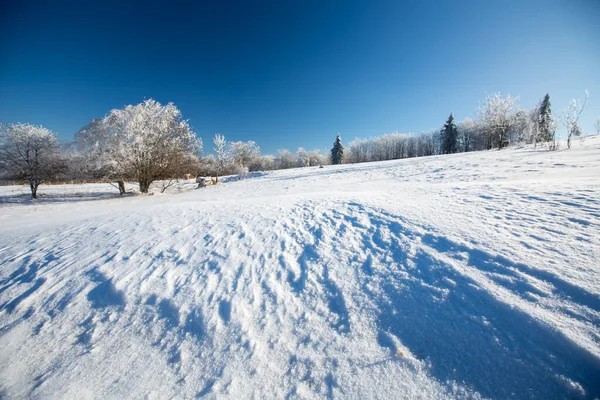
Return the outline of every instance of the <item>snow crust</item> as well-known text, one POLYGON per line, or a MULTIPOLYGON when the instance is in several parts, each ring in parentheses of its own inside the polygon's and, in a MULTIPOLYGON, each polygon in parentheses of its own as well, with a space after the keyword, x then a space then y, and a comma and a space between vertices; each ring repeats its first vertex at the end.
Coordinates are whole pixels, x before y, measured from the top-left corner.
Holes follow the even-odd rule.
POLYGON ((41 201, 21 201, 20 187, 0 187, 0 398, 510 398, 600 398, 600 137, 588 137, 568 151, 553 152, 524 148, 361 164, 306 168, 271 172, 202 189, 164 195, 111 198, 114 187, 93 185, 40 187, 41 201))

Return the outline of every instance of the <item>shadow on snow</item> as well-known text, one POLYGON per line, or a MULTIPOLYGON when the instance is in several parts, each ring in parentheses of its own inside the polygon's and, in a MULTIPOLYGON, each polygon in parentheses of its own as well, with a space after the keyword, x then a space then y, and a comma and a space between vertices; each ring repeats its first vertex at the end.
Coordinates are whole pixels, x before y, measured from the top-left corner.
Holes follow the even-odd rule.
MULTIPOLYGON (((376 232, 386 227, 397 240, 391 240, 386 250, 392 253, 399 269, 409 273, 409 278, 399 271, 385 271, 382 283, 381 299, 376 300, 380 308, 378 320, 382 331, 396 335, 416 357, 430 363, 432 375, 441 381, 463 383, 487 397, 548 398, 582 397, 593 398, 600 396, 600 360, 550 326, 540 322, 524 312, 496 298, 472 280, 430 254, 430 249, 443 253, 454 249, 468 254, 468 263, 470 267, 518 278, 524 273, 553 285, 559 293, 597 311, 600 304, 596 297, 548 272, 512 262, 504 257, 491 255, 483 251, 464 247, 445 238, 426 235, 421 240, 429 247, 420 247, 414 255, 408 256, 401 239, 413 240, 417 234, 398 223, 401 219, 387 214, 367 210, 376 232), (579 383, 584 392, 569 380, 579 383)), ((508 288, 518 292, 536 290, 522 279, 508 288)), ((365 243, 373 241, 375 234, 371 231, 363 234, 365 243)))

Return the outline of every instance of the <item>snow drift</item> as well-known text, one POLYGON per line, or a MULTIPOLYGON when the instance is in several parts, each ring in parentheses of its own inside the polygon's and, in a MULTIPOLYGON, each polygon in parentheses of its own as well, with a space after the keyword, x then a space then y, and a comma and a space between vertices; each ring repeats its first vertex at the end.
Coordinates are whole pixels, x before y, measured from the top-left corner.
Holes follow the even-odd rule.
MULTIPOLYGON (((513 149, 374 163, 286 170, 175 195, 78 201, 5 203, 0 207, 0 397, 137 398, 257 397, 262 398, 508 398, 596 398, 600 390, 600 137, 590 137, 567 151, 513 149)), ((17 188, 3 187, 0 194, 8 199, 17 188)))

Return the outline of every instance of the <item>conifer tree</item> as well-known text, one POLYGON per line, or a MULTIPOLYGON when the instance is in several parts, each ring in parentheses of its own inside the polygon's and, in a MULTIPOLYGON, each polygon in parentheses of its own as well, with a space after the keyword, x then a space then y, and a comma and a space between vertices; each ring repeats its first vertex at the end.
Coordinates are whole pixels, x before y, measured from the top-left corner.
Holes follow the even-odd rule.
POLYGON ((441 131, 442 141, 442 154, 449 154, 457 152, 458 146, 458 133, 457 128, 455 124, 453 114, 451 113, 443 127, 441 131))
POLYGON ((338 134, 331 151, 331 158, 332 164, 341 164, 343 159, 343 155, 344 149, 343 144, 342 144, 340 135, 338 134))
POLYGON ((554 140, 555 128, 555 123, 552 116, 551 110, 550 97, 548 92, 544 97, 540 105, 538 113, 538 138, 535 142, 551 142, 554 140))

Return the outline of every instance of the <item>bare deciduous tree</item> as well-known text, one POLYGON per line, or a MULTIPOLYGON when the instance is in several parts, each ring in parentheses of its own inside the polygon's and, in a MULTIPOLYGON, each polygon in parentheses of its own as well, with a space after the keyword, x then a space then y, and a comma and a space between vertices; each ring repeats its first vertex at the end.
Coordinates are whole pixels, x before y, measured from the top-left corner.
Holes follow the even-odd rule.
POLYGON ((579 119, 581 115, 585 108, 587 102, 588 96, 588 92, 586 89, 585 93, 585 97, 583 101, 576 99, 571 99, 569 106, 565 109, 563 119, 563 123, 567 130, 567 145, 569 149, 571 146, 571 141, 573 136, 577 136, 581 135, 581 129, 578 124, 579 119))

